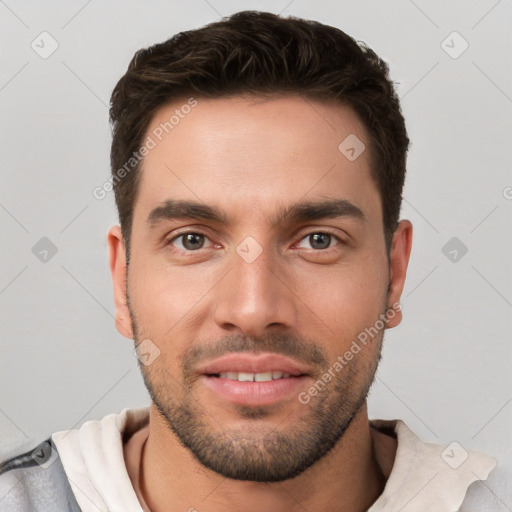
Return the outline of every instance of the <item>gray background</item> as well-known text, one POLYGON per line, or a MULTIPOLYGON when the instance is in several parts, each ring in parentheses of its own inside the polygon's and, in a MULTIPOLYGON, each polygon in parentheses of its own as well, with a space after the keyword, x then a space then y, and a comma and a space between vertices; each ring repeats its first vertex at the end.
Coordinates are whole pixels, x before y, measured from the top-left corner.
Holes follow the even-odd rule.
POLYGON ((0 2, 0 161, 1 177, 0 200, 0 319, 2 328, 0 367, 0 457, 31 448, 54 431, 67 429, 125 408, 149 403, 130 343, 114 330, 112 289, 107 262, 106 232, 116 219, 112 194, 100 202, 91 193, 108 178, 110 131, 107 120, 109 95, 137 49, 166 39, 179 31, 197 27, 247 7, 309 18, 334 25, 368 44, 390 64, 392 77, 397 85, 412 142, 402 217, 411 219, 415 228, 413 252, 403 299, 404 323, 387 334, 381 366, 368 404, 371 418, 402 418, 424 440, 444 444, 456 441, 464 447, 486 451, 500 460, 499 473, 486 483, 495 510, 512 510, 512 471, 511 303, 512 299, 510 222, 512 205, 511 144, 512 107, 511 36, 512 2, 505 0, 444 2, 440 1, 224 1, 118 1, 0 2), (57 253, 41 262, 31 249, 44 236, 57 247, 57 253), (50 49, 50 40, 39 34, 46 30, 59 44, 55 52, 44 60, 30 44, 50 49), (460 55, 466 40, 470 47, 460 55))

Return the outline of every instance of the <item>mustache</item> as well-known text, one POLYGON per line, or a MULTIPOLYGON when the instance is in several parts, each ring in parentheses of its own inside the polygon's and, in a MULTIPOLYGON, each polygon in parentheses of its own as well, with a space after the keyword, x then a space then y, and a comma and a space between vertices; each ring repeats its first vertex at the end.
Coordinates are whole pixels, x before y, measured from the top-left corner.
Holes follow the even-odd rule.
POLYGON ((213 342, 206 342, 188 349, 183 359, 183 368, 188 373, 195 366, 204 361, 217 358, 230 353, 242 353, 246 352, 255 353, 266 352, 288 356, 315 366, 320 370, 328 366, 328 356, 319 343, 299 336, 270 333, 260 337, 251 337, 240 335, 228 336, 213 342))

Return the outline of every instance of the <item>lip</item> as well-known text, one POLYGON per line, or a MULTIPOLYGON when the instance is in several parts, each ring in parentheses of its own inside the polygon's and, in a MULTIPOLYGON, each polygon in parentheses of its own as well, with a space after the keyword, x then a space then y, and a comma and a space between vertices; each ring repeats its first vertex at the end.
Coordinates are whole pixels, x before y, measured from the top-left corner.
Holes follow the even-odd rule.
POLYGON ((284 373, 288 373, 293 377, 308 375, 311 371, 309 367, 285 356, 269 353, 231 353, 214 360, 203 365, 198 369, 199 373, 206 376, 217 375, 224 372, 236 372, 259 373, 274 371, 280 371, 284 373))
POLYGON ((298 396, 301 388, 304 389, 305 382, 308 377, 304 376, 291 377, 262 382, 243 382, 226 378, 205 375, 201 375, 200 381, 220 398, 234 404, 249 406, 260 406, 269 405, 298 396))
POLYGON ((304 389, 306 380, 310 378, 311 369, 307 366, 287 357, 270 353, 248 354, 232 353, 205 364, 199 368, 200 380, 206 387, 223 400, 236 404, 248 406, 258 406, 269 405, 298 396, 300 389, 304 389), (289 377, 260 382, 254 381, 243 382, 219 376, 220 373, 230 372, 262 373, 275 371, 290 374, 289 377))

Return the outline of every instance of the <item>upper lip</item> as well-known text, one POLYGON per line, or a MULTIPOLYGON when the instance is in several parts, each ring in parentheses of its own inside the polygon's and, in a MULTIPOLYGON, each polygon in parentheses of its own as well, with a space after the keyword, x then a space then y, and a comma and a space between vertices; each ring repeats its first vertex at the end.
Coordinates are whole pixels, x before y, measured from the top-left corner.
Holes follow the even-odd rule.
POLYGON ((310 370, 307 366, 285 356, 269 353, 231 353, 204 364, 200 366, 199 373, 203 374, 212 375, 227 372, 261 373, 275 371, 280 371, 284 373, 288 373, 293 376, 308 374, 310 370))

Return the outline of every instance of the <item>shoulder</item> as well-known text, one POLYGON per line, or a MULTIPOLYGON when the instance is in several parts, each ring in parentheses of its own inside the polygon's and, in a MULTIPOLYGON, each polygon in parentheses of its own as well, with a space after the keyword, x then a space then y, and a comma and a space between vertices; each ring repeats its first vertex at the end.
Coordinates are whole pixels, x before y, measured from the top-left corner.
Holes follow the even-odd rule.
POLYGON ((57 449, 50 438, 27 452, 20 454, 0 463, 0 512, 20 512, 29 510, 35 512, 81 512, 75 499, 58 453, 57 449))

